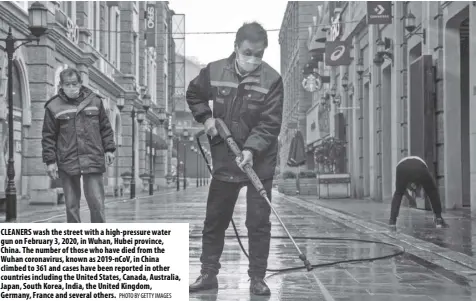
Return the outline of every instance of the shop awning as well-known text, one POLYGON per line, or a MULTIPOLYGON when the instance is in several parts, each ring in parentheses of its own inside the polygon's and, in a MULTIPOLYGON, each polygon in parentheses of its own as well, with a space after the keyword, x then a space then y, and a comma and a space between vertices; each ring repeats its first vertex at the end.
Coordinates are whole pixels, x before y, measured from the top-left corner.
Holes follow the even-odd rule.
POLYGON ((325 51, 325 42, 327 41, 326 32, 318 29, 315 34, 309 45, 309 50, 314 52, 321 53, 323 54, 325 51))
POLYGON ((318 69, 318 63, 324 61, 325 46, 326 38, 326 33, 319 29, 318 29, 309 44, 309 49, 307 61, 302 71, 305 76, 312 73, 314 69, 318 69))

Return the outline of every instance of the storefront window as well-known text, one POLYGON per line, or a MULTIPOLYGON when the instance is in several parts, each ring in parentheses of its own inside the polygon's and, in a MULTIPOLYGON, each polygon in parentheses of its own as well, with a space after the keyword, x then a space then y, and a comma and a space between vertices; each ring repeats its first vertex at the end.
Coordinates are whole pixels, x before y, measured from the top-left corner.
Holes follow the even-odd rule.
POLYGON ((14 62, 13 67, 13 106, 16 108, 22 109, 22 93, 21 86, 20 73, 16 64, 14 62))

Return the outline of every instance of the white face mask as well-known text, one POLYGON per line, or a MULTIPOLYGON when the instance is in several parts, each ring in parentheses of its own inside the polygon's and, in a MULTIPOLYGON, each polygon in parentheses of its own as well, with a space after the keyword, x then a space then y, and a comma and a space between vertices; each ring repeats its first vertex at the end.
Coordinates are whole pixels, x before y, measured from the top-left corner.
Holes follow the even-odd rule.
POLYGON ((68 98, 74 99, 78 97, 79 96, 80 88, 74 87, 64 87, 63 90, 65 94, 68 98))
POLYGON ((262 64, 262 59, 252 56, 246 56, 238 52, 237 53, 237 58, 236 58, 238 65, 242 70, 246 72, 250 72, 254 70, 262 64))

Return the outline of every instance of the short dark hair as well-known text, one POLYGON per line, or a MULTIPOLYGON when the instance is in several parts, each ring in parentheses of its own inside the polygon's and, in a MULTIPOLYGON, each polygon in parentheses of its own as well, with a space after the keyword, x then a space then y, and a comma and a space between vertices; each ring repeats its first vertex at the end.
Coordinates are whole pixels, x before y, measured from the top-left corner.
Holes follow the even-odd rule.
POLYGON ((268 39, 267 32, 262 26, 262 25, 257 22, 252 22, 250 23, 244 23, 238 30, 236 34, 235 43, 236 45, 240 46, 243 41, 247 40, 254 43, 259 42, 264 42, 266 48, 268 45, 268 39))
POLYGON ((73 68, 68 68, 62 71, 61 72, 59 76, 60 76, 60 84, 64 82, 64 77, 69 77, 75 75, 76 75, 77 78, 79 83, 82 83, 82 80, 80 72, 77 69, 73 68))

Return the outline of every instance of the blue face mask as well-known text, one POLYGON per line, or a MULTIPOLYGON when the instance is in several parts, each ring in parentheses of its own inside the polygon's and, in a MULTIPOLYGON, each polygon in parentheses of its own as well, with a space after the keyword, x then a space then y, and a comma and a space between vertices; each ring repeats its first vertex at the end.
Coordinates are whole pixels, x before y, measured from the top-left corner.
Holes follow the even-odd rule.
POLYGON ((237 52, 236 60, 238 65, 243 71, 247 72, 251 72, 261 65, 262 64, 262 60, 263 59, 252 56, 247 56, 237 52))

